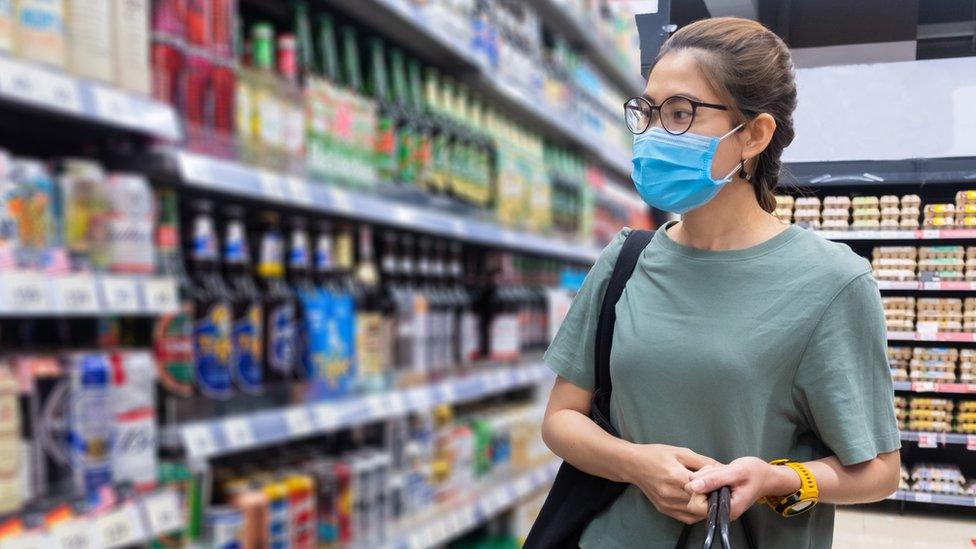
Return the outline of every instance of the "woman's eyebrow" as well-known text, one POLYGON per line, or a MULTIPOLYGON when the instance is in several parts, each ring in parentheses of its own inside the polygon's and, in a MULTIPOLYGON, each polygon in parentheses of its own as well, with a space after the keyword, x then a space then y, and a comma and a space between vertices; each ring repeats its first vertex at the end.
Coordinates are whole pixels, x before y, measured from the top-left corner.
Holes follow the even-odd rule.
MULTIPOLYGON (((684 97, 691 100, 699 102, 706 102, 698 97, 692 94, 688 93, 678 93, 668 97, 680 96, 678 97, 684 97)), ((658 105, 654 100, 649 94, 645 93, 641 95, 646 99, 653 105, 658 105)))

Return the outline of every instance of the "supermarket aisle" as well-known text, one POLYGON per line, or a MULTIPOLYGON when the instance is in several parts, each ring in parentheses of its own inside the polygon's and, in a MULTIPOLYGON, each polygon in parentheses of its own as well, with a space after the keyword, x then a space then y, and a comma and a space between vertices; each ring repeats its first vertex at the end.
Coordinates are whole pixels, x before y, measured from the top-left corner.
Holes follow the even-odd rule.
POLYGON ((924 548, 928 549, 969 547, 976 545, 976 521, 957 518, 907 514, 903 515, 888 511, 882 511, 858 507, 849 507, 838 510, 835 525, 834 549, 859 549, 870 547, 924 548))

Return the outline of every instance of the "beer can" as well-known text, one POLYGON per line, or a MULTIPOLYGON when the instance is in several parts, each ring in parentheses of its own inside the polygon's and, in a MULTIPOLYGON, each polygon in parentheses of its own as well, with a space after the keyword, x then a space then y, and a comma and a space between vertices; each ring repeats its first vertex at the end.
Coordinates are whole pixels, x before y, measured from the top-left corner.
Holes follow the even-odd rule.
POLYGON ((319 458, 311 461, 305 469, 315 478, 315 499, 317 523, 317 541, 320 546, 328 546, 337 542, 339 534, 338 530, 338 482, 336 476, 336 460, 328 458, 319 458))
POLYGON ((79 493, 95 498, 100 487, 112 482, 110 447, 112 434, 111 382, 108 359, 103 353, 78 353, 68 357, 70 374, 69 415, 69 445, 75 486, 79 493))
POLYGON ((240 549, 243 520, 242 514, 239 509, 229 506, 216 506, 208 508, 205 517, 206 539, 210 548, 214 549, 240 549))
POLYGON ((315 520, 315 504, 314 481, 311 476, 304 474, 295 474, 287 477, 284 482, 288 490, 290 529, 291 547, 295 549, 313 549, 316 545, 315 520))
POLYGON ((149 351, 121 351, 111 354, 109 358, 112 375, 111 401, 115 420, 114 440, 111 450, 113 482, 130 482, 138 489, 149 489, 157 483, 157 450, 158 432, 155 411, 156 369, 149 351))
POLYGON ((268 499, 268 546, 271 549, 288 549, 290 544, 288 490, 284 483, 273 481, 264 485, 263 492, 268 499))

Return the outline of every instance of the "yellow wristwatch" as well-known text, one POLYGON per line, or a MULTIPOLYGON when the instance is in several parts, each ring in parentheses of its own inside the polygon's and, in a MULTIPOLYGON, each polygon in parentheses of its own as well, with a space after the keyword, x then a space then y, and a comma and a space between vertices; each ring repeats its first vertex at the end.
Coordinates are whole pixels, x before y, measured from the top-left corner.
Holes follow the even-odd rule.
POLYGON ((800 489, 790 494, 780 497, 768 496, 763 499, 774 511, 785 517, 789 517, 801 514, 813 508, 819 502, 819 492, 815 478, 809 470, 801 463, 785 459, 778 459, 769 463, 773 465, 780 465, 789 467, 797 473, 802 481, 800 489))

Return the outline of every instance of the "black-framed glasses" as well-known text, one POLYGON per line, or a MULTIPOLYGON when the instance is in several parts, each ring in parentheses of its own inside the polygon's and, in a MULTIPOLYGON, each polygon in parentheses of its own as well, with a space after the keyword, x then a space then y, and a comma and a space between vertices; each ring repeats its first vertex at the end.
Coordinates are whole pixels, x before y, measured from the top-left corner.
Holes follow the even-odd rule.
POLYGON ((636 135, 642 134, 648 129, 659 122, 664 130, 673 135, 681 135, 689 130, 695 118, 696 113, 698 108, 709 108, 721 110, 728 110, 727 106, 696 101, 682 96, 670 96, 659 105, 652 105, 646 98, 638 96, 630 99, 624 104, 625 120, 630 131, 636 135))

